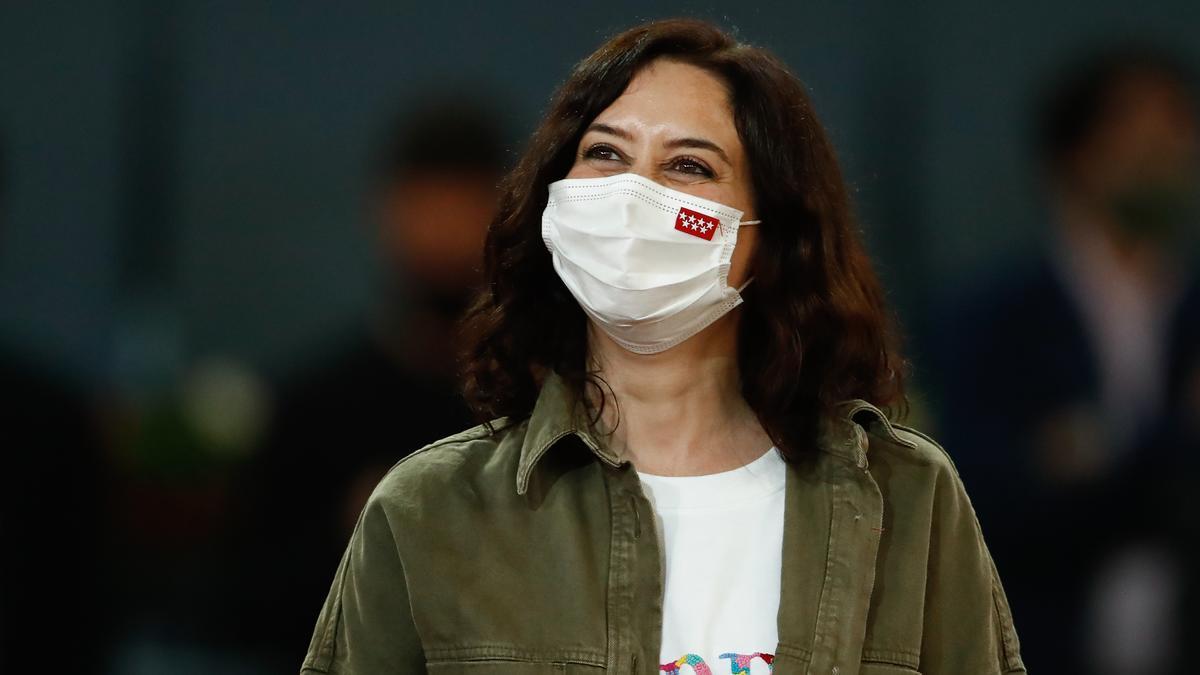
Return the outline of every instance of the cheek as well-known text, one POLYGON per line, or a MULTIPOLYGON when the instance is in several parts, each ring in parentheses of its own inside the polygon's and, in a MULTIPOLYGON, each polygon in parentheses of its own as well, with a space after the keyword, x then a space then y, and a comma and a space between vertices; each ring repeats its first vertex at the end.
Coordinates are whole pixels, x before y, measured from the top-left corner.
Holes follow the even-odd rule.
POLYGON ((600 171, 584 162, 577 160, 568 173, 564 178, 592 178, 601 177, 605 175, 600 171))

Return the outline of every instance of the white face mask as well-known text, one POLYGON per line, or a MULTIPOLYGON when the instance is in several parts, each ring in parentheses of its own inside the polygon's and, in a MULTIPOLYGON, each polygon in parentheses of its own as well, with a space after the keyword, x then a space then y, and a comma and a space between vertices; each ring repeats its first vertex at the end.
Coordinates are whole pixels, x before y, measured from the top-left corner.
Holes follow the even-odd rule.
POLYGON ((559 180, 549 186, 549 199, 543 215, 542 233, 558 275, 589 317, 621 346, 636 353, 658 353, 675 346, 704 329, 743 301, 737 289, 728 287, 729 268, 740 225, 760 222, 741 223, 739 210, 665 187, 638 175, 628 173, 604 178, 559 180))

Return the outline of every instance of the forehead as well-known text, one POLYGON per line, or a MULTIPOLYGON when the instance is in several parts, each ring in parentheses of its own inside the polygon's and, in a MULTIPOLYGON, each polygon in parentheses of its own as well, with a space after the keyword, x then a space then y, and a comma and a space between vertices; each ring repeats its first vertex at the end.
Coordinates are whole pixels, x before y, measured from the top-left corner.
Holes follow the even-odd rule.
POLYGON ((1139 154, 1160 151, 1164 145, 1175 151, 1192 151, 1197 139, 1198 130, 1191 103, 1184 89, 1177 83, 1163 76, 1141 73, 1127 76, 1113 85, 1101 115, 1091 134, 1092 144, 1101 147, 1120 147, 1139 154))
POLYGON ((708 71, 694 65, 666 59, 660 59, 650 63, 637 72, 623 93, 607 108, 598 115, 595 121, 625 127, 636 133, 643 133, 707 137, 721 144, 739 145, 728 91, 724 81, 708 71))

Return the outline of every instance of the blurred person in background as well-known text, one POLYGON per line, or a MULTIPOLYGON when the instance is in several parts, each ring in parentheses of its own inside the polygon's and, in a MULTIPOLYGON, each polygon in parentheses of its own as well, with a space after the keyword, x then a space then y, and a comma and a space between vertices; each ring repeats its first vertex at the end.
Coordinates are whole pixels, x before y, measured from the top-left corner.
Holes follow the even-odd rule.
MULTIPOLYGON (((35 672, 46 669, 47 655, 54 654, 52 670, 79 673, 101 673, 107 641, 103 585, 106 561, 103 544, 108 510, 105 476, 98 439, 88 398, 77 384, 26 353, 5 344, 0 346, 0 455, 4 480, 0 495, 0 667, 2 673, 35 672), (64 629, 70 632, 69 645, 63 642, 64 629)), ((0 146, 0 238, 4 233, 6 171, 4 151, 0 146)))
POLYGON ((1006 272, 975 287, 941 315, 932 371, 940 381, 943 433, 969 488, 1009 589, 1027 660, 1048 673, 1159 673, 1172 668, 1180 615, 1181 543, 1173 512, 1156 507, 1179 456, 1170 452, 1181 445, 1165 440, 1179 404, 1180 374, 1197 356, 1193 236, 1197 225, 1200 149, 1196 96, 1190 74, 1171 57, 1147 48, 1121 47, 1090 58, 1053 85, 1041 103, 1036 138, 1045 179, 1050 227, 1043 252, 1023 270, 1006 272))
POLYGON ((290 667, 311 636, 312 618, 328 589, 328 582, 368 494, 386 470, 408 452, 473 423, 456 385, 456 323, 480 277, 483 238, 496 207, 498 181, 504 162, 496 111, 452 99, 440 99, 398 117, 374 162, 374 185, 369 199, 377 246, 385 267, 376 308, 370 318, 315 366, 303 368, 278 389, 275 419, 240 491, 244 502, 236 512, 237 543, 234 565, 243 569, 241 597, 252 604, 238 636, 290 667))

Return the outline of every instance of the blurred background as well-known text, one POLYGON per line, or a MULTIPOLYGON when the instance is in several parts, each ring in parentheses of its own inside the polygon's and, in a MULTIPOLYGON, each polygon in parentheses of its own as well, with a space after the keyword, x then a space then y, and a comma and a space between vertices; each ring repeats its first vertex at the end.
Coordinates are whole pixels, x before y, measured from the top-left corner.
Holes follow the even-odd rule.
POLYGON ((0 4, 0 448, 3 454, 0 669, 131 674, 295 672, 358 509, 377 478, 402 455, 470 424, 453 385, 453 321, 474 283, 481 236, 495 206, 495 183, 518 155, 551 94, 575 63, 610 34, 643 20, 678 15, 708 17, 783 58, 806 83, 841 156, 870 245, 908 339, 915 424, 941 440, 960 467, 1008 592, 1027 661, 1035 673, 1183 673, 1185 646, 1200 637, 1196 550, 1200 433, 1200 302, 1195 267, 1200 239, 1200 7, 1194 0, 1062 2, 656 3, 489 3, 152 1, 71 3, 44 0, 0 4))

